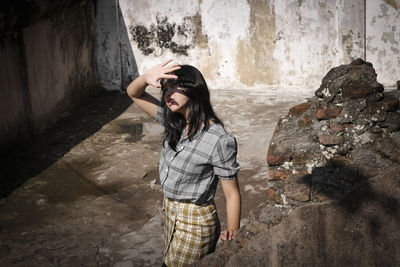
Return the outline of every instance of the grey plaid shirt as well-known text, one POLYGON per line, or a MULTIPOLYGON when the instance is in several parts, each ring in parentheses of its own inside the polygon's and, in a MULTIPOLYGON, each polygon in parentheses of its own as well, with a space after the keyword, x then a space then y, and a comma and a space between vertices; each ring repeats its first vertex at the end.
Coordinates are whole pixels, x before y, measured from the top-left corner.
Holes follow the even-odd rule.
MULTIPOLYGON (((211 124, 207 130, 198 132, 191 141, 186 137, 183 131, 181 138, 176 147, 176 151, 169 147, 168 141, 164 140, 160 158, 159 169, 160 180, 165 197, 181 200, 188 200, 194 203, 200 204, 205 203, 213 198, 215 194, 219 180, 216 178, 227 179, 236 179, 240 167, 236 160, 237 148, 236 140, 226 132, 222 125, 218 124, 211 124)), ((159 107, 157 112, 156 121, 163 125, 163 108, 159 107)))

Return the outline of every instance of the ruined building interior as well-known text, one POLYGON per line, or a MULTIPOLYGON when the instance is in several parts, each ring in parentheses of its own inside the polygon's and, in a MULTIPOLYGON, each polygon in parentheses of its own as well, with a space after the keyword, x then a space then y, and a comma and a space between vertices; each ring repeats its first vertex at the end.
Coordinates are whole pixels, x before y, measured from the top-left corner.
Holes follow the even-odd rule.
MULTIPOLYGON (((162 193, 158 178, 158 165, 163 129, 137 107, 126 95, 126 87, 131 81, 154 65, 171 58, 177 63, 194 65, 202 71, 210 89, 213 106, 228 130, 238 140, 239 182, 242 198, 241 230, 235 241, 219 243, 216 252, 205 257, 198 266, 400 266, 400 261, 400 198, 400 0, 323 0, 313 1, 291 0, 167 0, 22 0, 2 2, 0 9, 0 151, 1 183, 0 210, 0 266, 161 266, 163 246, 162 193)), ((225 218, 224 197, 219 188, 215 199, 220 218, 225 218)), ((157 88, 148 88, 153 95, 160 96, 157 88)))

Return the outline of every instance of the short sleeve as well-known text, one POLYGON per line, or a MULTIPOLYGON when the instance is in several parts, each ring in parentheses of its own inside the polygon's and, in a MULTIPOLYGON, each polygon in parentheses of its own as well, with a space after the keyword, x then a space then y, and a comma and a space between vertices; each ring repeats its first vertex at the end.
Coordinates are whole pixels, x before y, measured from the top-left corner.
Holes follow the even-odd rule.
POLYGON ((162 106, 158 106, 157 113, 155 119, 155 121, 161 124, 162 125, 164 125, 164 108, 162 106))
POLYGON ((237 179, 237 174, 240 169, 240 167, 236 160, 237 152, 237 146, 236 139, 231 136, 226 134, 221 136, 218 141, 216 146, 213 152, 213 160, 212 158, 214 173, 216 175, 222 179, 237 179))

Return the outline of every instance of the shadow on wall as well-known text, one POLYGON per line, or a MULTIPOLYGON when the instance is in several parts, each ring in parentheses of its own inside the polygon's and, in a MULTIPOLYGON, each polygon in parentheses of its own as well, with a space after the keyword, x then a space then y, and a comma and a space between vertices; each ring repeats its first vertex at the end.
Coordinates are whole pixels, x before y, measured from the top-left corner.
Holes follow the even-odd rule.
POLYGON ((136 62, 130 42, 122 11, 118 4, 118 1, 100 0, 96 2, 96 54, 100 84, 105 90, 111 91, 115 90, 124 91, 125 89, 133 79, 138 76, 138 72, 136 62))
POLYGON ((121 81, 122 91, 126 91, 127 86, 131 83, 131 81, 139 75, 137 66, 136 62, 131 45, 122 12, 119 5, 118 6, 119 33, 120 58, 121 60, 121 81))
MULTIPOLYGON (((390 175, 393 175, 390 169, 372 178, 364 175, 356 166, 338 166, 338 161, 328 161, 324 167, 315 167, 311 174, 302 176, 299 180, 298 184, 307 186, 310 191, 310 200, 315 201, 320 201, 329 200, 338 201, 338 206, 342 208, 346 213, 353 215, 359 214, 370 203, 375 203, 383 213, 395 220, 397 225, 400 225, 399 209, 400 205, 399 199, 391 196, 392 194, 386 190, 389 186, 385 184, 386 180, 392 181, 396 179, 390 175)), ((376 238, 380 232, 382 224, 378 214, 369 218, 364 218, 369 221, 370 231, 376 238)))

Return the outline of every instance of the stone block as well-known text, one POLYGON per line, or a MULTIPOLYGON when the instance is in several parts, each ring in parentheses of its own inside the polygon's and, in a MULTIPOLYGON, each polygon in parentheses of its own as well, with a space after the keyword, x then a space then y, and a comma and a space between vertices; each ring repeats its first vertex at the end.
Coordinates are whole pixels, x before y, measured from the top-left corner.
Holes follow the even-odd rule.
POLYGON ((363 98, 368 96, 369 95, 377 93, 383 92, 384 88, 381 83, 375 82, 374 83, 368 84, 355 85, 345 86, 341 87, 342 97, 355 98, 363 98))
POLYGON ((335 155, 334 157, 330 159, 330 163, 333 167, 337 167, 341 168, 346 167, 352 167, 352 161, 349 157, 341 155, 335 155))
POLYGON ((312 120, 309 116, 303 115, 302 115, 298 121, 298 126, 303 127, 308 127, 312 124, 312 120))
POLYGON ((340 124, 335 122, 331 122, 329 125, 329 126, 332 131, 337 131, 335 132, 341 131, 343 130, 343 126, 340 124))
POLYGON ((376 102, 372 102, 368 104, 364 111, 368 113, 374 113, 378 111, 378 110, 382 111, 391 112, 397 110, 399 107, 399 100, 396 98, 384 98, 383 100, 376 102))
POLYGON ((397 82, 396 80, 397 89, 400 90, 400 80, 398 80, 397 82))
POLYGON ((284 186, 284 190, 288 198, 297 201, 306 202, 310 200, 310 190, 311 186, 310 181, 310 175, 292 175, 288 176, 284 186))
POLYGON ((291 208, 287 206, 277 206, 273 204, 262 203, 256 208, 252 210, 251 211, 249 216, 251 221, 257 221, 262 223, 271 227, 279 223, 283 218, 287 216, 291 208))
POLYGON ((386 131, 389 132, 395 132, 400 130, 400 115, 399 113, 391 112, 392 113, 387 113, 386 116, 381 116, 384 118, 382 119, 381 120, 379 116, 378 118, 377 125, 383 128, 386 128, 386 131))
POLYGON ((320 143, 327 146, 332 145, 338 145, 342 143, 343 143, 344 139, 343 136, 329 135, 321 135, 317 137, 320 143))
POLYGON ((307 102, 291 107, 293 108, 290 108, 288 115, 293 116, 297 116, 301 115, 308 110, 309 110, 312 104, 312 102, 307 102))
POLYGON ((333 118, 337 117, 341 114, 342 110, 342 108, 337 106, 330 106, 328 107, 322 107, 317 109, 316 114, 316 118, 319 120, 324 120, 333 118))
POLYGON ((378 138, 376 142, 376 151, 385 157, 397 162, 400 163, 400 147, 398 147, 394 141, 389 138, 378 138))
POLYGON ((339 168, 325 166, 323 167, 314 168, 311 177, 311 199, 316 201, 335 200, 339 200, 343 198, 349 191, 352 183, 356 182, 358 178, 357 172, 350 168, 343 167, 339 168))
MULTIPOLYGON (((377 149, 373 145, 369 145, 359 148, 355 149, 351 154, 352 159, 354 168, 357 168, 359 175, 359 179, 362 180, 368 179, 380 174, 388 169, 393 165, 394 162, 382 155, 382 153, 377 152, 377 149)), ((376 143, 380 143, 379 138, 376 143)))

